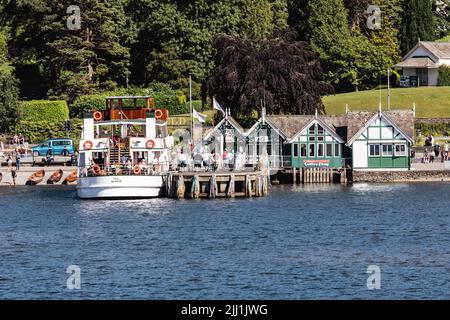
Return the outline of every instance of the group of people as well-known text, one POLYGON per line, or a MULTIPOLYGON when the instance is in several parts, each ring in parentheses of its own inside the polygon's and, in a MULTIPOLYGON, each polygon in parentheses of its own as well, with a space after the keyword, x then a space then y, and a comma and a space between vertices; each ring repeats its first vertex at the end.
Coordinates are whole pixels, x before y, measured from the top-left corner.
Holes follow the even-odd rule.
POLYGON ((442 148, 437 142, 430 150, 427 148, 425 149, 422 160, 422 163, 428 164, 429 163, 434 163, 436 159, 440 156, 440 160, 441 162, 448 161, 449 157, 449 146, 446 142, 442 148))
POLYGON ((15 134, 11 139, 11 143, 15 145, 21 145, 25 143, 25 138, 22 133, 18 133, 20 134, 15 134))
MULTIPOLYGON (((195 152, 192 159, 192 166, 194 169, 205 169, 209 171, 215 171, 222 168, 231 170, 234 169, 238 170, 242 168, 245 164, 245 155, 242 151, 236 152, 231 152, 226 149, 222 153, 210 152, 205 148, 197 152, 195 152)), ((176 156, 177 162, 177 167, 182 170, 187 167, 188 167, 190 163, 188 156, 182 149, 179 149, 176 156)))
POLYGON ((17 149, 13 154, 9 154, 6 158, 8 169, 9 173, 10 171, 11 173, 12 180, 14 185, 16 184, 17 171, 21 170, 20 169, 21 154, 20 153, 17 149))

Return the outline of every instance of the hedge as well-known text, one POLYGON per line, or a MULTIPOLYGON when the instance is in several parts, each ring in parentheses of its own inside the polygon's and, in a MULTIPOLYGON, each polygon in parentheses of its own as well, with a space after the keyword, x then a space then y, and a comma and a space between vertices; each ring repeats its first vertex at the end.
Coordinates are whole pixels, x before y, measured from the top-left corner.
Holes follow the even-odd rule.
MULTIPOLYGON (((63 125, 64 121, 57 122, 53 121, 44 120, 39 122, 27 120, 20 120, 15 128, 15 133, 21 133, 25 136, 26 141, 32 144, 39 143, 51 138, 62 138, 66 137, 66 131, 63 130, 63 125)), ((73 139, 76 143, 80 138, 82 127, 82 119, 72 119, 73 130, 69 131, 69 137, 73 139)))
POLYGON ((58 101, 36 100, 31 101, 22 101, 19 106, 20 120, 36 121, 34 122, 47 121, 60 122, 69 119, 69 110, 66 101, 58 101))
POLYGON ((438 70, 439 75, 438 76, 438 86, 450 86, 450 68, 446 66, 440 66, 438 70))

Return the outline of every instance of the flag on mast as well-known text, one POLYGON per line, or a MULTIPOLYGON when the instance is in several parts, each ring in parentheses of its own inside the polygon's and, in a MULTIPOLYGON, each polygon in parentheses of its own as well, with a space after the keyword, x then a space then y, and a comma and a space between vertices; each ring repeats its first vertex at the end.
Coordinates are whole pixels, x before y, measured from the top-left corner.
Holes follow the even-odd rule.
POLYGON ((194 107, 193 110, 193 117, 199 121, 199 122, 204 123, 206 120, 207 116, 196 111, 194 107))
POLYGON ((213 108, 217 110, 221 111, 224 116, 226 115, 225 112, 218 102, 216 100, 214 96, 213 98, 213 108))

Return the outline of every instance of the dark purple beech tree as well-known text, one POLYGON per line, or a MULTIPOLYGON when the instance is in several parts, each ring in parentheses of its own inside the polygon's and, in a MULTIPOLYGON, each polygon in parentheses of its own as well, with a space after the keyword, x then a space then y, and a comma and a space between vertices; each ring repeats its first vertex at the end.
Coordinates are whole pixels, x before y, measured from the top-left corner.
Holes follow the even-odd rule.
POLYGON ((296 33, 291 30, 275 41, 264 42, 258 49, 247 41, 228 35, 218 35, 213 42, 216 50, 215 61, 215 67, 206 82, 204 90, 204 96, 215 97, 222 106, 230 109, 233 116, 242 117, 253 115, 255 111, 260 112, 264 100, 268 114, 313 114, 317 108, 319 113, 326 113, 320 96, 334 92, 333 88, 324 82, 324 74, 315 54, 306 42, 296 40, 296 33))

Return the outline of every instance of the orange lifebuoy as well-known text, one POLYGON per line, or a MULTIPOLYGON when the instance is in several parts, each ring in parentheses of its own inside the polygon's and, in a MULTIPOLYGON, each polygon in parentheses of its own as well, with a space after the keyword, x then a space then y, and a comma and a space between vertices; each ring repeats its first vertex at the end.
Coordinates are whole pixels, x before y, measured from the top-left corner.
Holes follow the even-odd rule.
POLYGON ((103 116, 101 112, 100 111, 96 111, 95 113, 94 111, 93 117, 95 121, 99 121, 102 120, 103 116))
POLYGON ((139 165, 135 165, 133 168, 133 173, 136 175, 140 175, 141 173, 141 167, 140 169, 139 165))
POLYGON ((154 140, 147 140, 146 144, 146 148, 151 149, 153 149, 155 147, 155 143, 154 140))
POLYGON ((164 117, 164 113, 163 110, 160 109, 156 109, 155 112, 155 118, 158 120, 162 119, 164 117))
POLYGON ((93 172, 95 175, 99 175, 101 171, 100 167, 98 165, 94 165, 92 168, 93 172))
POLYGON ((93 142, 89 140, 88 140, 84 142, 83 146, 85 150, 91 150, 93 147, 93 142))

